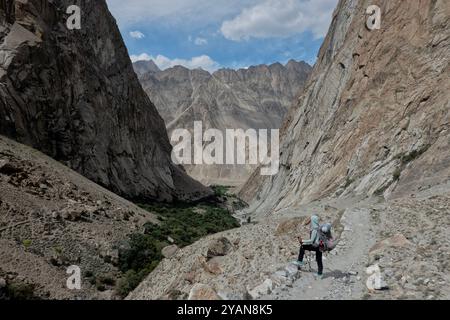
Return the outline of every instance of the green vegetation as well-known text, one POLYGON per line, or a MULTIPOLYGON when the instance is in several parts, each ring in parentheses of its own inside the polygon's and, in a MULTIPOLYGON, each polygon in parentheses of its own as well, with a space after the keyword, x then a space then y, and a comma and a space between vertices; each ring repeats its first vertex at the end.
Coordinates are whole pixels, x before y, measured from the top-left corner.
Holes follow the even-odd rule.
POLYGON ((393 174, 393 177, 394 181, 398 181, 400 178, 402 172, 400 168, 399 168, 395 170, 393 174))
POLYGON ((54 247, 53 250, 55 254, 59 256, 60 255, 62 255, 63 251, 64 251, 62 247, 58 246, 56 247, 54 247))
POLYGON ((125 273, 123 278, 122 278, 118 281, 117 292, 121 297, 125 297, 140 284, 141 281, 152 271, 153 271, 154 267, 153 268, 145 268, 138 272, 134 270, 130 270, 125 273))
POLYGON ((22 241, 22 243, 25 248, 26 249, 27 249, 31 246, 32 242, 32 240, 26 239, 22 241))
POLYGON ((216 185, 215 186, 211 186, 214 192, 217 197, 230 196, 232 195, 229 193, 229 189, 232 187, 216 185))
POLYGON ((233 187, 216 185, 215 186, 211 186, 215 194, 216 198, 221 199, 225 198, 224 200, 229 203, 230 203, 234 211, 242 210, 248 206, 244 201, 231 192, 230 193, 230 189, 233 187))
POLYGON ((344 190, 345 189, 351 185, 355 180, 352 178, 348 176, 347 175, 346 181, 344 186, 344 190))
POLYGON ((5 298, 8 300, 33 300, 36 298, 34 294, 35 287, 34 285, 21 282, 12 282, 14 283, 9 283, 6 287, 5 294, 5 298))
POLYGON ((402 164, 406 165, 407 164, 411 162, 421 156, 429 147, 427 146, 428 147, 423 147, 423 148, 419 150, 415 150, 401 157, 402 164))
MULTIPOLYGON (((183 247, 191 244, 205 236, 238 227, 240 225, 227 209, 222 208, 219 203, 202 202, 204 203, 194 204, 179 203, 173 204, 140 204, 142 208, 157 215, 160 224, 148 223, 144 225, 144 232, 130 235, 126 242, 121 245, 119 249, 119 268, 124 275, 118 282, 117 287, 117 293, 124 297, 138 285, 149 273, 155 269, 163 257, 160 250, 171 244, 169 238, 173 239, 174 243, 180 247, 183 247)), ((223 195, 228 193, 228 189, 220 188, 215 192, 223 195)))
POLYGON ((104 291, 116 285, 116 282, 111 275, 102 275, 96 276, 91 273, 89 277, 86 277, 89 282, 93 285, 95 285, 96 289, 99 291, 104 291))
POLYGON ((239 225, 235 218, 233 218, 229 211, 213 204, 204 203, 195 206, 183 204, 179 204, 175 206, 165 205, 141 206, 146 210, 156 213, 161 223, 157 225, 149 223, 145 225, 145 234, 150 236, 168 246, 167 239, 170 236, 178 246, 183 247, 189 245, 205 236, 238 227, 239 225))
POLYGON ((425 145, 420 148, 421 149, 414 150, 408 153, 401 153, 394 157, 394 159, 400 159, 403 166, 404 166, 420 157, 421 155, 427 151, 430 147, 429 145, 425 145))
POLYGON ((130 270, 139 271, 145 268, 149 268, 154 261, 160 261, 162 258, 160 251, 161 243, 151 235, 135 233, 131 235, 128 241, 126 248, 122 248, 119 252, 119 269, 124 273, 130 270))
POLYGON ((393 179, 394 181, 398 181, 400 179, 402 172, 409 163, 415 160, 428 150, 430 146, 429 145, 425 145, 420 148, 421 149, 414 150, 408 153, 402 153, 397 155, 394 159, 398 159, 402 162, 401 163, 400 167, 395 170, 393 174, 393 179))

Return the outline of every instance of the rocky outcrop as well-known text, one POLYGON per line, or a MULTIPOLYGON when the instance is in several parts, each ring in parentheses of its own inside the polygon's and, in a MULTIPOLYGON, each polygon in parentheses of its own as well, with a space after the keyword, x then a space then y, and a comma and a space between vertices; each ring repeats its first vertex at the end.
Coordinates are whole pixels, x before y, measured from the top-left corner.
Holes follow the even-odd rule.
POLYGON ((227 238, 223 237, 216 240, 211 243, 208 249, 207 254, 207 259, 211 259, 218 256, 226 256, 232 248, 232 244, 230 242, 227 238))
POLYGON ((196 284, 191 290, 191 291, 189 295, 188 300, 198 300, 207 301, 220 300, 219 296, 217 294, 212 288, 207 285, 203 284, 196 284))
POLYGON ((182 169, 172 164, 170 158, 171 148, 163 121, 142 89, 134 72, 126 49, 114 19, 109 12, 105 1, 81 1, 81 29, 68 30, 65 22, 69 16, 65 12, 71 1, 30 0, 26 1, 0 1, 0 133, 33 147, 69 166, 88 178, 127 198, 143 200, 192 200, 211 194, 209 190, 187 176, 182 169))
POLYGON ((383 195, 386 199, 408 195, 421 189, 442 183, 450 179, 450 153, 446 152, 450 145, 450 102, 449 59, 450 55, 449 34, 450 5, 444 1, 378 1, 372 3, 381 6, 382 29, 370 31, 366 26, 368 2, 353 0, 341 0, 336 11, 328 34, 322 46, 313 72, 302 96, 290 111, 284 124, 281 147, 281 166, 279 175, 270 178, 260 177, 258 169, 242 189, 241 196, 253 205, 250 210, 260 215, 271 214, 285 208, 328 196, 344 197, 355 194, 366 195, 383 195))
POLYGON ((171 258, 176 254, 179 249, 178 246, 174 245, 170 245, 170 246, 165 247, 161 250, 161 254, 166 258, 171 258))
MULTIPOLYGON (((155 104, 158 110, 165 121, 170 135, 173 130, 182 128, 193 131, 194 121, 202 121, 204 130, 212 128, 221 130, 230 129, 277 129, 281 127, 282 120, 295 97, 300 93, 311 71, 311 67, 304 62, 298 62, 291 60, 285 66, 278 63, 270 65, 261 65, 239 70, 223 69, 217 71, 212 74, 200 69, 192 70, 179 66, 161 71, 155 70, 153 61, 146 62, 142 61, 134 63, 135 70, 140 76, 140 80, 144 89, 155 104), (145 74, 139 73, 145 68, 153 69, 145 74)), ((186 167, 187 172, 196 179, 208 184, 238 185, 246 180, 255 166, 245 165, 196 165, 186 167)))

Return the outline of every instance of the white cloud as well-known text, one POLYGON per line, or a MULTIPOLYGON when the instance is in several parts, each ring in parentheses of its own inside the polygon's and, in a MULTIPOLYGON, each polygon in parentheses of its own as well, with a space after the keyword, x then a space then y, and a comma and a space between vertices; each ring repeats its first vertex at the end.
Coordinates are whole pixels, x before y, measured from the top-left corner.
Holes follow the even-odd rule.
POLYGON ((131 31, 129 34, 132 38, 139 39, 145 38, 145 35, 140 31, 131 31))
POLYGON ((158 55, 154 57, 146 53, 143 53, 139 55, 131 55, 130 57, 133 62, 144 60, 145 61, 153 60, 158 67, 162 70, 173 67, 179 65, 183 66, 190 69, 194 69, 201 68, 206 71, 213 72, 220 68, 220 65, 208 56, 207 55, 203 55, 196 57, 194 57, 188 60, 184 59, 170 59, 162 55, 158 55))
POLYGON ((139 55, 132 55, 130 56, 131 60, 133 63, 139 61, 149 61, 153 59, 154 58, 146 53, 143 53, 139 55))
POLYGON ((235 19, 224 21, 221 27, 221 31, 225 38, 235 41, 247 40, 253 38, 287 37, 307 31, 311 31, 315 38, 320 38, 324 36, 327 31, 332 18, 332 14, 338 0, 265 0, 264 2, 243 10, 235 19))
POLYGON ((196 45, 200 46, 208 44, 208 40, 204 38, 197 37, 194 42, 196 45))
POLYGON ((190 26, 197 25, 206 25, 212 22, 222 21, 227 16, 236 14, 245 6, 254 5, 262 0, 160 0, 107 0, 108 6, 121 28, 126 28, 139 23, 148 23, 157 19, 163 19, 164 23, 177 24, 182 24, 190 26))

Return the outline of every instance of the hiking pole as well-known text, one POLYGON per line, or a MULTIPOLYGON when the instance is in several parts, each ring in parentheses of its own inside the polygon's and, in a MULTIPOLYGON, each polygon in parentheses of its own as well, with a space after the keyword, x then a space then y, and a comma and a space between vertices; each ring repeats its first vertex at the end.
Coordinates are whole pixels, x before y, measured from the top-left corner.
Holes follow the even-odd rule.
POLYGON ((308 265, 309 272, 312 272, 311 261, 311 257, 312 253, 309 251, 307 252, 306 253, 306 258, 308 265))

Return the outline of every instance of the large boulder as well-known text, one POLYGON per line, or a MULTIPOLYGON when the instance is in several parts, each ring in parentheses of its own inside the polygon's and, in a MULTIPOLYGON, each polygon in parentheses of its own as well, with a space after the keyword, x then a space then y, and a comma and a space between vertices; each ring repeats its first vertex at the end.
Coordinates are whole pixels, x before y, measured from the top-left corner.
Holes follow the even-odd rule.
POLYGON ((179 250, 178 246, 176 245, 171 245, 163 248, 161 252, 164 257, 167 258, 172 258, 179 250))
POLYGON ((389 238, 383 240, 374 245, 370 250, 369 253, 372 256, 378 254, 389 248, 404 248, 413 246, 413 245, 404 235, 400 234, 397 234, 389 238))
POLYGON ((207 262, 206 261, 203 265, 204 270, 214 275, 219 275, 223 273, 223 270, 219 262, 215 259, 212 260, 207 262))
POLYGON ((232 250, 233 246, 231 242, 226 238, 225 237, 221 237, 221 238, 213 240, 210 244, 208 248, 207 255, 207 259, 211 259, 218 256, 225 256, 232 250))
POLYGON ((248 292, 248 293, 252 300, 253 299, 257 299, 272 292, 272 291, 274 287, 273 283, 271 279, 266 279, 263 283, 248 292))
POLYGON ((203 284, 197 283, 192 288, 189 294, 188 300, 221 300, 219 296, 217 294, 214 289, 207 285, 203 284))
POLYGON ((385 290, 388 289, 388 286, 384 280, 379 265, 375 265, 371 266, 366 269, 366 272, 369 276, 366 282, 366 285, 369 291, 381 290, 385 290))
POLYGON ((280 222, 277 227, 275 231, 275 235, 280 236, 293 234, 299 232, 299 226, 301 226, 305 219, 303 218, 294 218, 292 219, 288 219, 280 222))

